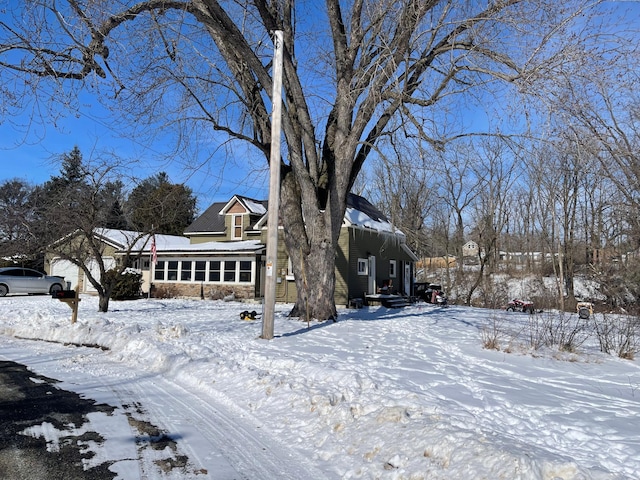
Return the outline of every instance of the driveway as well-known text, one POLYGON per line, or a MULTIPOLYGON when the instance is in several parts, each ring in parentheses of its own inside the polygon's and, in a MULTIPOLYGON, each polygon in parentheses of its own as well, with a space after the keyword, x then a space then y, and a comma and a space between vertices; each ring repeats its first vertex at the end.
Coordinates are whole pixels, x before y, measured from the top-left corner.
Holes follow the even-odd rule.
POLYGON ((106 479, 147 480, 163 479, 198 480, 255 480, 327 478, 289 448, 278 443, 252 417, 248 418, 232 404, 224 403, 172 378, 132 367, 99 348, 0 337, 0 480, 101 480, 106 479))
POLYGON ((33 479, 93 479, 98 480, 115 478, 116 474, 108 469, 109 463, 98 464, 85 471, 83 463, 89 462, 96 453, 85 447, 90 443, 98 445, 104 440, 101 435, 83 428, 88 422, 87 414, 94 412, 113 413, 114 407, 81 398, 78 394, 60 389, 56 385, 56 380, 32 373, 23 365, 9 361, 0 361, 0 478, 7 480, 33 479), (50 443, 52 432, 57 432, 57 441, 50 443))

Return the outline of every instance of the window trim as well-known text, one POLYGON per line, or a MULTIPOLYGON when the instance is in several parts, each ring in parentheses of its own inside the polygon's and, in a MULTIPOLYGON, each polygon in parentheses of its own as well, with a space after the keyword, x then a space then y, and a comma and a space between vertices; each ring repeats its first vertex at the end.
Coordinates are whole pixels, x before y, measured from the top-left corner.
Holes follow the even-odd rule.
POLYGON ((288 281, 294 281, 295 279, 295 275, 293 271, 293 266, 290 256, 287 260, 287 272, 285 278, 288 281))
POLYGON ((235 240, 242 239, 244 223, 243 220, 244 214, 231 214, 231 239, 235 240), (240 229, 239 235, 236 234, 236 229, 240 229), (239 219, 239 224, 237 224, 237 219, 239 219))
POLYGON ((358 275, 363 276, 368 276, 369 274, 369 259, 365 258, 358 258, 357 261, 357 271, 358 275))
POLYGON ((153 282, 164 283, 197 284, 199 283, 216 284, 251 285, 256 283, 257 261, 255 257, 237 257, 229 256, 227 257, 173 257, 160 259, 155 267, 153 274, 153 282), (177 262, 177 269, 171 269, 171 273, 175 273, 176 279, 168 279, 169 265, 175 265, 177 262), (209 280, 211 272, 218 271, 220 275, 220 280, 209 280), (233 273, 233 281, 227 281, 224 280, 225 272, 233 273), (205 262, 205 270, 196 270, 196 263, 205 262), (220 270, 214 270, 211 267, 211 262, 220 262, 220 270), (204 280, 196 280, 196 273, 204 271, 204 280), (188 273, 181 268, 187 263, 191 265, 188 273), (227 269, 227 264, 235 263, 235 267, 232 271, 227 269), (242 264, 246 267, 246 262, 250 262, 250 269, 241 269, 242 264), (240 278, 245 278, 249 272, 250 281, 241 281, 240 278), (186 274, 189 280, 183 280, 186 274))

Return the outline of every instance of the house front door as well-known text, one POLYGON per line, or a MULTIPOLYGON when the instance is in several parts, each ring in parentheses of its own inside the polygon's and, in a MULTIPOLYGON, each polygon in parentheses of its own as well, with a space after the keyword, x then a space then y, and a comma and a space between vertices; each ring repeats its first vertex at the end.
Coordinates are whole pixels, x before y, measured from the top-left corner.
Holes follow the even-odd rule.
POLYGON ((376 278, 376 256, 369 256, 368 259, 369 263, 368 274, 368 294, 375 295, 377 291, 376 278))

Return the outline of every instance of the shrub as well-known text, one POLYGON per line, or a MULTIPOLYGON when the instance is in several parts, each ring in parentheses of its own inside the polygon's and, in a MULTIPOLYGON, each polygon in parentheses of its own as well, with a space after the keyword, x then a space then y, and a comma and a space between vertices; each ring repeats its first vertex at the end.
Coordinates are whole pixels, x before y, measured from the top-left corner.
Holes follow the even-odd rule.
POLYGON ((490 325, 484 326, 481 332, 481 336, 483 348, 488 349, 495 350, 499 350, 500 348, 501 325, 499 323, 496 317, 492 317, 490 325))
POLYGON ((573 352, 589 338, 592 332, 592 328, 590 324, 584 321, 575 315, 564 312, 557 314, 548 312, 530 315, 527 328, 529 339, 529 347, 537 350, 543 347, 555 347, 562 351, 569 352, 573 352))
POLYGON ((508 302, 508 292, 505 284, 501 283, 496 284, 495 282, 489 280, 485 280, 477 291, 477 295, 480 307, 496 309, 504 305, 508 302))
POLYGON ((633 315, 623 316, 610 316, 603 314, 594 319, 594 327, 599 343, 601 351, 608 354, 614 353, 620 358, 633 360, 638 349, 638 345, 640 340, 640 321, 638 317, 633 315))
POLYGON ((138 272, 129 269, 120 274, 114 269, 105 272, 105 279, 103 280, 103 284, 107 285, 107 281, 112 283, 111 298, 115 300, 124 300, 140 298, 142 283, 142 274, 138 272))

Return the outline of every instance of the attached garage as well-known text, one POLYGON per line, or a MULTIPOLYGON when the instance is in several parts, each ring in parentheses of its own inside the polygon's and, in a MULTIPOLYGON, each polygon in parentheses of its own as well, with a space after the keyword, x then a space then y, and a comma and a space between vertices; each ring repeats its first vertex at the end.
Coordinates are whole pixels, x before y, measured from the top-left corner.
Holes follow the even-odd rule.
POLYGON ((64 277, 67 287, 71 289, 75 289, 78 284, 79 274, 79 268, 70 261, 58 258, 54 258, 51 262, 50 274, 52 275, 64 277))
MULTIPOLYGON (((54 258, 51 263, 51 275, 63 276, 69 288, 76 290, 81 278, 83 276, 81 270, 74 264, 70 261, 58 258, 54 258)), ((99 268, 97 262, 94 260, 89 260, 89 269, 93 277, 99 279, 99 268)), ((116 267, 116 262, 114 257, 103 257, 106 270, 116 267)), ((83 282, 82 293, 95 293, 96 291, 94 287, 88 282, 83 282)))

